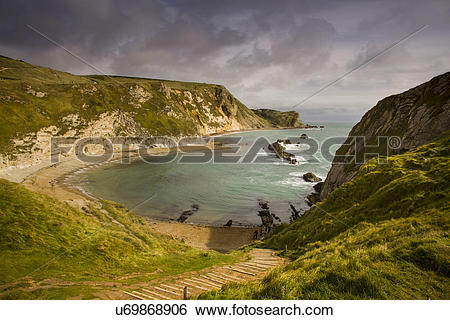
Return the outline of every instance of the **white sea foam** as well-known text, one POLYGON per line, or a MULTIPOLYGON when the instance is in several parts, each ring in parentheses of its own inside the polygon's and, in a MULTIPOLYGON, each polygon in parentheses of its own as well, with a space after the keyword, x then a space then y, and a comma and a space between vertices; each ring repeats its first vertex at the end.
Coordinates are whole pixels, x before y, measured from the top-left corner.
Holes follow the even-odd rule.
POLYGON ((295 172, 290 172, 289 175, 295 177, 302 177, 303 175, 303 173, 301 172, 297 172, 297 171, 295 172))
POLYGON ((283 180, 277 182, 276 184, 294 186, 292 187, 307 186, 311 184, 298 177, 290 177, 283 180))
POLYGON ((301 151, 308 150, 310 145, 304 144, 298 143, 300 144, 287 144, 285 145, 286 151, 301 151))

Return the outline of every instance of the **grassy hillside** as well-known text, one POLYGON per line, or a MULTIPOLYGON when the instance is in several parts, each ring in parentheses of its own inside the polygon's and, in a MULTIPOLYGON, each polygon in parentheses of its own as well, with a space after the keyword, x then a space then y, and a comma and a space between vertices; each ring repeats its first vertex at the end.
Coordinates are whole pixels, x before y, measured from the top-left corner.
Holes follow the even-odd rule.
POLYGON ((288 127, 300 127, 303 125, 300 121, 299 115, 297 111, 286 111, 284 112, 276 110, 266 109, 251 109, 254 113, 270 122, 273 127, 281 127, 279 128, 288 127))
POLYGON ((95 298, 95 293, 107 289, 147 281, 160 277, 203 268, 219 263, 232 262, 240 256, 239 252, 225 255, 212 251, 200 251, 166 236, 150 233, 143 219, 128 211, 120 205, 110 202, 103 202, 102 208, 90 207, 80 211, 49 197, 31 192, 20 185, 0 179, 0 299, 62 299, 70 297, 95 298))
MULTIPOLYGON (((73 130, 77 133, 88 126, 89 122, 98 118, 101 113, 117 111, 130 115, 139 125, 136 129, 152 135, 166 135, 175 136, 207 133, 213 131, 237 129, 237 126, 244 128, 256 128, 269 126, 269 123, 255 114, 232 95, 226 88, 221 85, 114 76, 78 76, 63 72, 33 65, 22 61, 0 56, 0 153, 9 152, 13 147, 10 140, 26 133, 32 133, 55 124, 60 129, 58 134, 62 135, 73 130), (65 116, 77 114, 82 121, 68 124, 63 120, 65 116)), ((124 132, 115 132, 116 135, 124 132)))
POLYGON ((277 269, 260 282, 228 286, 222 291, 216 291, 205 294, 201 298, 230 299, 445 299, 450 299, 450 243, 449 239, 450 219, 450 132, 446 132, 442 138, 404 154, 390 157, 387 164, 379 164, 373 159, 360 169, 356 177, 331 193, 327 200, 316 205, 290 225, 281 226, 274 235, 260 245, 278 250, 293 260, 286 267, 277 269))

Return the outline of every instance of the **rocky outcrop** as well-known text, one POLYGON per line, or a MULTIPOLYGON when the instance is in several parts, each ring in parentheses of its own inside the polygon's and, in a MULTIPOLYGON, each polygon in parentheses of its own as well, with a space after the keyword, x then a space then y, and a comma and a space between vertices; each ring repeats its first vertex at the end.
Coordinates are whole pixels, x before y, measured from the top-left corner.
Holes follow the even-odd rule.
POLYGON ((311 207, 314 204, 320 201, 320 194, 318 193, 313 192, 307 196, 305 200, 307 204, 307 205, 311 207))
POLYGON ((300 217, 303 212, 300 210, 296 209, 294 205, 291 203, 289 203, 290 208, 291 212, 291 215, 289 221, 291 223, 300 217))
POLYGON ((304 181, 309 182, 318 182, 322 181, 322 179, 318 177, 313 173, 311 172, 307 172, 309 173, 306 173, 302 176, 304 180, 304 181))
MULTIPOLYGON (((258 210, 258 215, 261 219, 262 224, 261 225, 260 234, 260 238, 262 239, 269 234, 273 229, 275 225, 275 220, 281 223, 281 219, 279 217, 272 213, 270 211, 268 202, 263 200, 259 200, 258 205, 259 203, 260 210, 258 210)), ((256 237, 258 237, 257 234, 256 237)))
MULTIPOLYGON (((356 151, 363 152, 363 142, 360 138, 355 142, 351 137, 360 136, 365 137, 365 145, 377 145, 379 136, 394 137, 400 137, 401 144, 395 148, 389 149, 391 154, 402 153, 422 145, 435 139, 450 128, 450 71, 403 93, 388 97, 380 101, 364 115, 360 122, 353 127, 345 144, 338 149, 332 165, 321 191, 320 198, 324 199, 335 189, 355 176, 362 164, 354 161, 342 161, 345 157, 350 160, 356 151)), ((366 153, 366 161, 372 156, 366 153)))
MULTIPOLYGON (((314 204, 320 201, 320 194, 324 184, 324 182, 319 182, 313 186, 314 192, 313 192, 307 196, 305 200, 308 206, 312 206, 314 204)), ((321 181, 320 177, 319 180, 316 181, 321 181)))
POLYGON ((278 158, 288 161, 291 164, 295 164, 297 163, 297 159, 296 159, 294 154, 285 151, 286 149, 285 145, 287 144, 291 144, 290 140, 286 139, 284 140, 278 139, 277 141, 271 144, 269 144, 268 149, 271 151, 275 152, 278 158))
POLYGON ((305 126, 300 122, 300 117, 298 112, 294 111, 284 111, 284 112, 276 110, 268 109, 251 109, 255 114, 266 120, 270 123, 272 127, 281 128, 300 128, 305 126))
POLYGON ((313 187, 313 188, 316 192, 320 194, 324 184, 324 182, 320 182, 316 184, 313 187))

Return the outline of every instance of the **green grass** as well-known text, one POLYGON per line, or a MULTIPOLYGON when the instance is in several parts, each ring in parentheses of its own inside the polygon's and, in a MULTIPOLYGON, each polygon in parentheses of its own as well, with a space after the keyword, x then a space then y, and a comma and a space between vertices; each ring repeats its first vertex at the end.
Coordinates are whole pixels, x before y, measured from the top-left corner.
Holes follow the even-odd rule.
POLYGON ((31 192, 18 184, 0 180, 0 231, 2 236, 0 242, 0 297, 4 299, 62 299, 73 296, 92 297, 94 293, 106 289, 102 283, 113 282, 119 285, 126 285, 148 281, 162 277, 200 269, 217 264, 233 262, 241 257, 242 253, 221 254, 214 251, 204 251, 195 249, 169 237, 149 232, 144 220, 116 203, 104 202, 102 209, 90 207, 80 211, 49 197, 31 192), (43 280, 56 283, 47 288, 38 285, 43 280), (120 277, 135 275, 125 280, 120 277), (112 218, 121 224, 113 223, 112 218), (61 284, 64 280, 70 284, 61 284))
POLYGON ((449 238, 450 216, 450 135, 448 131, 442 138, 405 154, 390 157, 386 164, 378 164, 375 158, 361 168, 356 177, 331 193, 327 200, 312 208, 290 225, 280 226, 273 236, 258 245, 279 250, 282 255, 291 259, 287 266, 277 269, 262 280, 241 285, 229 285, 223 290, 206 293, 200 298, 215 299, 428 299, 450 299, 450 246, 449 238))

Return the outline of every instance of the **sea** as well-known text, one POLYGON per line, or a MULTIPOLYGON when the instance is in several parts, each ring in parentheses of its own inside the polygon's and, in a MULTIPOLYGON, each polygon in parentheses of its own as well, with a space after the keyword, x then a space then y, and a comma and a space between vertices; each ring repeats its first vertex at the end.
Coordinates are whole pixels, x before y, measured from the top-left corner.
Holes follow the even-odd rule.
POLYGON ((87 193, 96 197, 121 203, 136 214, 158 220, 178 220, 183 213, 186 219, 184 223, 207 225, 224 225, 231 219, 234 226, 250 226, 262 224, 258 213, 261 203, 267 203, 270 212, 274 214, 279 222, 289 222, 292 215, 292 205, 297 211, 304 212, 308 208, 304 198, 312 192, 314 183, 304 181, 302 175, 310 171, 324 180, 331 166, 330 155, 334 154, 339 145, 335 144, 328 147, 326 152, 321 152, 321 147, 330 138, 347 136, 353 123, 321 123, 325 128, 269 130, 260 130, 227 134, 220 138, 225 140, 226 149, 217 157, 197 151, 175 154, 169 163, 150 158, 134 159, 129 164, 112 163, 85 170, 74 176, 71 183, 82 189, 87 193), (298 163, 293 164, 279 158, 267 148, 268 143, 274 142, 279 139, 290 139, 291 144, 286 144, 286 151, 294 154, 298 163), (301 134, 306 134, 309 139, 300 139, 301 134))

